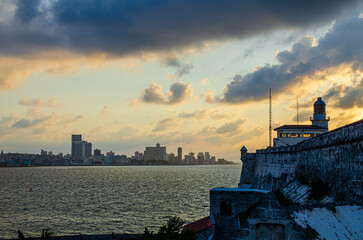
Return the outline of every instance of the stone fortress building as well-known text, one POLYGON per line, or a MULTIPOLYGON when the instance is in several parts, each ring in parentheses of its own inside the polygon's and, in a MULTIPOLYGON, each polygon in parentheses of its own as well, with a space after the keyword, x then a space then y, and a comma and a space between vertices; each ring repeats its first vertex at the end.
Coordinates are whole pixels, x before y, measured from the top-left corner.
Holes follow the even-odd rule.
POLYGON ((210 227, 205 232, 199 239, 277 239, 363 239, 363 119, 332 131, 328 131, 328 124, 329 118, 326 119, 325 104, 320 97, 314 104, 314 115, 311 119, 312 125, 308 127, 295 128, 283 126, 277 129, 278 137, 273 148, 257 150, 256 153, 249 153, 244 145, 241 149, 242 172, 238 188, 215 188, 210 190, 210 227), (310 134, 309 137, 300 137, 295 145, 293 141, 278 142, 291 137, 291 134, 310 134), (279 137, 280 133, 285 134, 289 133, 290 137, 284 137, 279 137))

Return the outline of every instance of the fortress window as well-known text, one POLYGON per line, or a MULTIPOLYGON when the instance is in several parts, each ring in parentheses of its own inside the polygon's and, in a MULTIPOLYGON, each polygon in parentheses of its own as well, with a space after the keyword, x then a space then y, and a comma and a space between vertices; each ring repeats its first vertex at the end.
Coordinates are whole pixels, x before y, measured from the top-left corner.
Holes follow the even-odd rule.
POLYGON ((284 135, 285 134, 281 133, 279 135, 282 139, 284 135))
POLYGON ((231 208, 231 204, 230 201, 226 200, 222 200, 220 203, 220 215, 223 216, 231 216, 232 214, 231 208))
POLYGON ((291 137, 299 137, 300 134, 298 133, 291 133, 291 137))
POLYGON ((304 137, 311 137, 311 134, 310 133, 306 133, 305 132, 304 137))
POLYGON ((285 133, 285 137, 290 137, 290 134, 289 133, 285 133))

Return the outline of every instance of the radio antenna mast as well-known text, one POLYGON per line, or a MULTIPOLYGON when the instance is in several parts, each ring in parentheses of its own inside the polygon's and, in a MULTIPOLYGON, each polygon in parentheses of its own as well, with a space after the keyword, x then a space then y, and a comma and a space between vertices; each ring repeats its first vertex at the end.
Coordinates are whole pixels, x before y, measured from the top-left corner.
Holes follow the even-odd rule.
POLYGON ((272 137, 272 123, 271 125, 272 117, 272 105, 271 100, 272 102, 271 97, 271 88, 269 88, 269 146, 271 149, 272 137))
POLYGON ((299 125, 299 117, 298 104, 298 96, 297 98, 297 125, 299 125))

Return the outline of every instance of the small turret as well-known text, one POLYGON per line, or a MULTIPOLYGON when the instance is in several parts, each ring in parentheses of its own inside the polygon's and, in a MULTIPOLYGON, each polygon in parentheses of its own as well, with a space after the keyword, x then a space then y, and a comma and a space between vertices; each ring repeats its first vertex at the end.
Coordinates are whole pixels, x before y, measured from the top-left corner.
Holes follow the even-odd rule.
POLYGON ((241 188, 251 188, 253 183, 254 176, 255 162, 255 154, 249 154, 247 153, 247 149, 244 145, 240 150, 241 152, 242 169, 241 173, 240 180, 238 187, 241 188))
POLYGON ((240 151, 241 151, 241 159, 240 159, 243 163, 246 159, 247 161, 247 148, 244 146, 243 146, 240 151))

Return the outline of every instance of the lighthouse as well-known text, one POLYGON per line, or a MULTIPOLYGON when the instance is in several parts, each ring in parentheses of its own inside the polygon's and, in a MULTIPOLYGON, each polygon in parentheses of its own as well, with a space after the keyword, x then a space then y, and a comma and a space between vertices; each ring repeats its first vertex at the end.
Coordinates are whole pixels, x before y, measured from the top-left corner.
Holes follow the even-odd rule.
POLYGON ((330 119, 326 117, 326 105, 324 101, 323 101, 321 97, 318 97, 314 104, 314 113, 312 118, 310 118, 311 121, 313 126, 317 126, 328 129, 328 123, 330 119))

